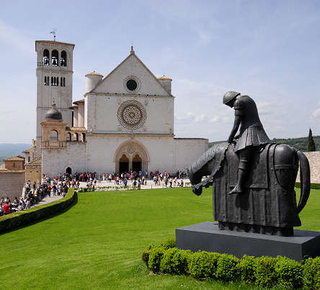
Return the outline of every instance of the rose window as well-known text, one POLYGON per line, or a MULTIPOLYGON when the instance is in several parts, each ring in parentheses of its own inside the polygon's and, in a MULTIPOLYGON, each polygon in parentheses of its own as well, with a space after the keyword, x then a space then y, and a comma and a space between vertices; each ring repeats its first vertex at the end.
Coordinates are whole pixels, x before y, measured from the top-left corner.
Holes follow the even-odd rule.
POLYGON ((129 129, 137 129, 141 127, 144 123, 146 119, 146 111, 143 105, 139 102, 132 100, 131 101, 127 101, 121 104, 118 110, 118 119, 121 125, 129 129))

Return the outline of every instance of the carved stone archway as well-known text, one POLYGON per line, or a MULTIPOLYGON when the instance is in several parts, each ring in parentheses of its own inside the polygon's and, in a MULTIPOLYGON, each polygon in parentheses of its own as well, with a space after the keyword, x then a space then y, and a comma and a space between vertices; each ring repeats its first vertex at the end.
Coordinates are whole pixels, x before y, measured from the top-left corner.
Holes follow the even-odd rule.
POLYGON ((149 155, 147 150, 143 144, 135 140, 130 140, 121 144, 116 151, 114 157, 115 168, 115 172, 119 172, 120 168, 123 168, 122 164, 123 160, 123 156, 126 156, 128 159, 129 171, 136 169, 134 170, 141 169, 143 173, 144 172, 149 169, 148 168, 149 160, 149 155))

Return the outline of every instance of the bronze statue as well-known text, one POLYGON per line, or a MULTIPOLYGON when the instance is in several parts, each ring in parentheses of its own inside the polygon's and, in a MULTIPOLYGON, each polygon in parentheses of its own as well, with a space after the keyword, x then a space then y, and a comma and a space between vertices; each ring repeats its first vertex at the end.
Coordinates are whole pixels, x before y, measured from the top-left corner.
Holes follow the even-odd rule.
POLYGON ((197 195, 202 194, 202 187, 213 186, 214 220, 219 222, 219 229, 289 236, 293 236, 293 227, 302 225, 298 214, 304 207, 308 199, 310 191, 310 171, 308 159, 303 153, 285 144, 271 144, 269 139, 264 130, 259 118, 255 102, 249 96, 242 96, 236 92, 227 92, 223 98, 225 104, 235 109, 235 118, 234 125, 227 142, 215 144, 187 169, 193 192, 197 195), (300 164, 301 194, 298 205, 294 188, 299 165, 300 164), (239 137, 234 140, 234 136, 239 129, 239 137))
POLYGON ((250 160, 254 152, 255 147, 259 147, 270 142, 270 141, 261 123, 256 105, 252 98, 246 95, 241 95, 240 93, 233 91, 228 91, 223 98, 223 104, 235 109, 235 116, 233 128, 228 139, 228 143, 236 142, 235 151, 239 157, 238 178, 237 183, 230 193, 233 194, 242 193, 242 189, 247 175, 250 168, 250 160), (239 136, 234 139, 235 136, 238 130, 240 126, 239 136))

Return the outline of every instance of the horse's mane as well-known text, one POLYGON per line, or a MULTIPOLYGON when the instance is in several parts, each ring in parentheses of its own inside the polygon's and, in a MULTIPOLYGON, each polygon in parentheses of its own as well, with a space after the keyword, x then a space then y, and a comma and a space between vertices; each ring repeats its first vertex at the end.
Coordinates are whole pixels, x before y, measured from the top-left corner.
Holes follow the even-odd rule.
POLYGON ((214 170, 215 174, 217 172, 220 167, 221 164, 224 159, 225 155, 225 153, 228 147, 228 143, 227 142, 223 142, 221 143, 217 143, 215 144, 204 153, 200 156, 201 157, 190 166, 189 171, 190 172, 194 173, 198 171, 205 165, 210 161, 213 160, 215 161, 215 165, 214 167, 218 170, 214 170))

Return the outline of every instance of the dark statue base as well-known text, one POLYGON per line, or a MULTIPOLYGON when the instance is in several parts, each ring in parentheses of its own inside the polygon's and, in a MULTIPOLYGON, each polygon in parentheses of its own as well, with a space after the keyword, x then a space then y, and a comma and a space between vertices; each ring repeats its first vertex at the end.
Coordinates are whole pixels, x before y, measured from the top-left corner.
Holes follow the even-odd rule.
POLYGON ((268 256, 275 257, 279 255, 288 257, 288 258, 300 261, 307 257, 314 257, 320 255, 320 232, 316 232, 299 230, 294 230, 294 236, 288 237, 231 231, 225 230, 219 230, 218 223, 210 222, 202 223, 176 229, 176 243, 178 248, 188 250, 195 252, 199 250, 231 254, 240 258, 244 255, 253 256, 268 256))

